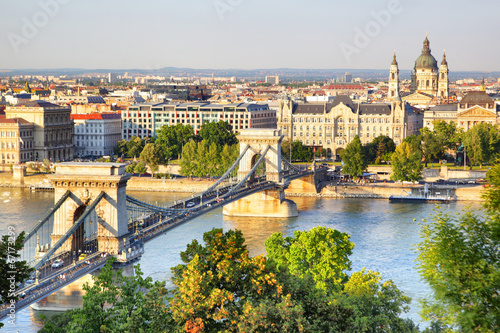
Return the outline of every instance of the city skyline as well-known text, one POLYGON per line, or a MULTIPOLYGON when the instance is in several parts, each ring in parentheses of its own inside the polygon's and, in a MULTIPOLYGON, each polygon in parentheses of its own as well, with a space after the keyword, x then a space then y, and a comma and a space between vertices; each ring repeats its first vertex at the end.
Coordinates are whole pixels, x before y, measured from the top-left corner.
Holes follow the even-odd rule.
POLYGON ((130 69, 134 68, 154 70, 165 67, 229 69, 271 69, 280 68, 327 69, 340 68, 363 69, 389 69, 395 49, 400 70, 411 70, 422 49, 422 44, 427 32, 433 56, 440 62, 445 48, 450 71, 499 71, 500 66, 494 57, 499 47, 494 43, 496 3, 483 3, 479 6, 469 1, 444 1, 436 4, 429 1, 391 0, 378 2, 334 3, 322 0, 306 3, 293 0, 268 2, 260 0, 219 0, 180 2, 152 0, 140 6, 135 2, 111 0, 106 2, 61 0, 41 0, 4 3, 0 25, 2 33, 1 44, 0 69, 85 68, 130 69), (470 17, 481 17, 481 24, 469 25, 470 17))

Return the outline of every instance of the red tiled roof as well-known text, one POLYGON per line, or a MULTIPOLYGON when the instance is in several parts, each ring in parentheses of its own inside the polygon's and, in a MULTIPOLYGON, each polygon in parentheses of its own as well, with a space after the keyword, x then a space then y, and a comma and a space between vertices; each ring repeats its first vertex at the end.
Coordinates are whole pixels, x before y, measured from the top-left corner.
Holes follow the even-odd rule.
POLYGON ((118 119, 121 119, 121 114, 119 113, 91 113, 89 114, 70 114, 72 120, 76 119, 95 120, 118 119))

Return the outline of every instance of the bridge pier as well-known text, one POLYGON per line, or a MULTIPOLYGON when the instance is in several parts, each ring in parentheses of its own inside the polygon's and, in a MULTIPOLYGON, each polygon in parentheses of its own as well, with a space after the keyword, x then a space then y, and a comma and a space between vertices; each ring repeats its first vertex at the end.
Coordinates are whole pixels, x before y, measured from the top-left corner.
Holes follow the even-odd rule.
POLYGON ((297 205, 291 200, 285 198, 284 189, 280 188, 279 189, 265 190, 248 196, 228 204, 224 206, 223 214, 229 216, 242 216, 265 217, 294 217, 298 216, 297 205))

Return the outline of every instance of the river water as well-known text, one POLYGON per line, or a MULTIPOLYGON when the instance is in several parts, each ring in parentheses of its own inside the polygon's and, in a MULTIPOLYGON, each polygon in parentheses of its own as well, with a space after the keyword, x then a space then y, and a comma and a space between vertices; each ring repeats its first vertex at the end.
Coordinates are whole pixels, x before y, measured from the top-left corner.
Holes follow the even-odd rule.
MULTIPOLYGON (((414 265, 415 255, 413 245, 419 242, 419 230, 423 220, 428 219, 436 208, 434 204, 402 203, 390 203, 386 200, 308 198, 291 198, 298 206, 299 216, 295 218, 258 218, 228 217, 222 215, 222 209, 215 210, 176 228, 146 244, 145 253, 139 263, 146 276, 151 276, 156 280, 170 281, 170 268, 181 263, 179 254, 186 249, 186 245, 194 239, 202 241, 203 233, 213 228, 234 229, 242 230, 251 255, 265 254, 265 241, 273 232, 281 232, 285 235, 292 235, 295 230, 308 230, 318 225, 336 229, 349 234, 355 246, 351 257, 354 272, 363 268, 381 272, 384 280, 390 279, 412 299, 411 311, 403 316, 420 323, 418 300, 429 292, 429 288, 421 281, 414 265)), ((0 188, 0 234, 4 234, 9 226, 15 226, 17 232, 27 230, 37 222, 54 203, 53 193, 43 192, 31 192, 25 189, 0 188)), ((40 312, 27 308, 17 313, 15 326, 4 320, 4 332, 18 332, 28 333, 35 332, 42 327, 39 318, 40 312)), ((134 192, 127 193, 139 199, 152 203, 166 203, 190 195, 178 193, 134 192)), ((443 211, 460 211, 466 208, 467 203, 459 202, 441 206, 443 211)), ((426 326, 423 322, 420 327, 426 326)))

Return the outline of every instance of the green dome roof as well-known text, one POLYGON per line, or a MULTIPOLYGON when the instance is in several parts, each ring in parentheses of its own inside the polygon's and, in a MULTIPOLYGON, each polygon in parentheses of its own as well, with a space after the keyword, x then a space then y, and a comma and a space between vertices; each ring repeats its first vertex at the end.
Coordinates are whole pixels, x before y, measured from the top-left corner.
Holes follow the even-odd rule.
POLYGON ((435 58, 433 57, 431 53, 429 40, 426 37, 423 44, 424 44, 422 51, 422 53, 417 59, 415 63, 415 68, 418 69, 433 69, 437 70, 437 62, 435 58))

